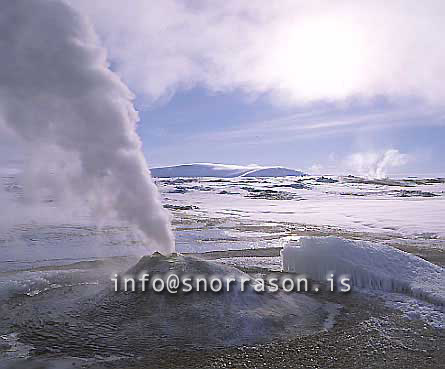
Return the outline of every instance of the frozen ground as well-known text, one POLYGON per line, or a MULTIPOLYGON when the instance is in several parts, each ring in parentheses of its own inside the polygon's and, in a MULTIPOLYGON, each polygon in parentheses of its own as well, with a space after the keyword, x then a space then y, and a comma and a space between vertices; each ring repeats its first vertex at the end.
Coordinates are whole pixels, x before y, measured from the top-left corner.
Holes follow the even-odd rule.
MULTIPOLYGON (((202 258, 211 259, 254 275, 260 275, 281 270, 280 249, 303 236, 332 236, 372 242, 384 249, 394 247, 432 262, 429 266, 417 258, 413 258, 418 277, 428 276, 433 268, 442 276, 445 263, 445 226, 442 220, 445 209, 445 184, 443 179, 368 180, 355 177, 306 177, 260 178, 238 177, 234 178, 166 178, 157 180, 165 205, 172 213, 178 251, 182 253, 199 253, 202 258)), ((49 335, 57 350, 59 337, 54 336, 49 328, 53 322, 60 322, 60 312, 73 307, 78 299, 95 295, 102 286, 107 284, 112 273, 124 271, 146 253, 146 247, 128 225, 110 223, 97 227, 82 209, 62 208, 50 199, 36 207, 30 208, 22 205, 23 193, 13 172, 3 174, 2 180, 5 191, 0 199, 4 210, 1 214, 0 243, 0 300, 5 318, 0 321, 0 349, 4 358, 28 357, 41 337, 38 316, 45 328, 42 332, 49 335), (11 323, 24 318, 30 319, 14 326, 23 328, 22 334, 29 334, 29 340, 25 342, 11 323)), ((430 329, 442 331, 444 318, 443 307, 402 291, 385 291, 368 289, 367 293, 375 303, 383 299, 385 307, 377 309, 383 315, 387 307, 401 314, 401 324, 424 322, 430 329)), ((403 261, 390 259, 384 268, 399 270, 403 261)), ((324 304, 333 297, 315 296, 324 304)), ((338 297, 333 302, 347 306, 348 302, 338 297)), ((355 302, 359 312, 369 306, 355 302)), ((378 261, 375 270, 367 270, 381 276, 378 261)), ((377 321, 390 318, 379 314, 377 321)), ((444 287, 435 283, 434 291, 444 287)))
POLYGON ((211 217, 236 217, 242 219, 253 219, 259 221, 274 221, 338 227, 346 230, 382 233, 390 233, 395 236, 401 235, 414 237, 437 238, 445 236, 445 224, 442 219, 445 212, 445 179, 365 180, 355 177, 325 177, 245 178, 239 177, 227 179, 159 179, 158 182, 169 206, 174 209, 178 207, 190 207, 189 213, 205 214, 211 217))
MULTIPOLYGON (((281 248, 300 236, 335 236, 383 243, 420 256, 439 265, 445 265, 445 223, 442 219, 445 212, 445 180, 439 178, 425 179, 415 178, 392 180, 370 180, 354 177, 307 177, 251 178, 238 177, 234 178, 173 178, 157 179, 166 206, 173 213, 177 250, 183 253, 199 253, 215 251, 281 248)), ((35 208, 21 206, 23 194, 14 172, 2 173, 2 182, 5 190, 1 199, 4 211, 0 216, 0 285, 5 290, 21 280, 33 280, 24 276, 12 277, 5 273, 23 271, 44 266, 70 264, 81 261, 100 260, 117 256, 140 256, 146 253, 146 247, 128 225, 108 224, 99 227, 80 209, 66 211, 50 200, 35 208)), ((251 268, 278 269, 278 251, 271 251, 265 259, 254 255, 233 255, 232 259, 222 256, 226 263, 251 268)))

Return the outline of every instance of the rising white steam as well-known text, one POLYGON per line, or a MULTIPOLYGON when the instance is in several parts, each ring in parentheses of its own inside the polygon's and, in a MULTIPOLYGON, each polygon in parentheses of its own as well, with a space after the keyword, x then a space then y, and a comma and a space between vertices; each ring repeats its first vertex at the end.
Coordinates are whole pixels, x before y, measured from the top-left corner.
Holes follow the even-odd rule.
POLYGON ((377 179, 382 179, 386 177, 387 173, 390 168, 399 167, 407 163, 408 159, 408 155, 400 153, 397 149, 390 149, 380 153, 374 152, 353 153, 347 160, 347 166, 359 174, 368 178, 377 179))
POLYGON ((86 20, 64 2, 49 0, 2 0, 1 4, 0 23, 0 123, 10 129, 24 144, 31 154, 27 172, 31 177, 31 186, 50 188, 54 195, 66 195, 86 199, 96 216, 114 216, 137 227, 141 231, 148 246, 165 253, 171 252, 175 247, 168 214, 162 207, 157 189, 150 176, 141 148, 141 142, 135 131, 138 116, 132 104, 132 94, 116 75, 108 67, 105 51, 98 44, 95 32, 86 20))

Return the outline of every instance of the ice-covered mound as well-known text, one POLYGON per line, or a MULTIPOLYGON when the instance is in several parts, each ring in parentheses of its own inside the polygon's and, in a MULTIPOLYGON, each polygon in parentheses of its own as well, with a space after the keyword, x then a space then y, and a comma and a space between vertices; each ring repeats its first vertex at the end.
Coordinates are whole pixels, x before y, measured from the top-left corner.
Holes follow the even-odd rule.
POLYGON ((305 274, 309 278, 320 281, 326 281, 326 276, 332 273, 337 277, 344 275, 350 276, 352 289, 355 287, 405 293, 420 298, 439 305, 445 305, 445 269, 413 255, 385 245, 362 241, 354 241, 331 237, 304 237, 286 247, 281 251, 283 271, 305 274))
POLYGON ((152 176, 161 178, 184 177, 209 177, 230 178, 242 176, 249 177, 273 177, 296 176, 302 176, 305 174, 296 170, 280 167, 241 166, 237 165, 216 164, 210 163, 195 163, 191 164, 186 164, 167 167, 160 167, 150 169, 152 176))

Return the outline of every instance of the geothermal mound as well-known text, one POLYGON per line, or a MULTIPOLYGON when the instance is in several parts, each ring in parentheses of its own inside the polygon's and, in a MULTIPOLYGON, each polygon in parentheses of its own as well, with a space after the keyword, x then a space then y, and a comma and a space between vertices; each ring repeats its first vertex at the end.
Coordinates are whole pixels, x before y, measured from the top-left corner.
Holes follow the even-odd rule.
MULTIPOLYGON (((299 293, 259 293, 248 287, 243 293, 239 287, 233 288, 228 292, 195 292, 171 294, 166 292, 158 293, 151 290, 131 292, 115 291, 114 284, 110 281, 109 286, 92 297, 84 298, 70 311, 50 324, 43 324, 35 334, 46 337, 44 343, 46 349, 72 355, 83 356, 128 354, 132 356, 156 350, 172 347, 191 348, 207 348, 269 341, 275 338, 309 334, 323 328, 323 323, 327 315, 324 305, 310 297, 299 293)), ((124 276, 138 278, 143 272, 151 275, 173 272, 177 274, 199 275, 208 277, 213 275, 250 278, 249 276, 235 268, 189 256, 176 255, 169 257, 156 255, 143 257, 135 266, 128 270, 124 276)), ((34 346, 43 344, 41 339, 26 340, 34 346)))

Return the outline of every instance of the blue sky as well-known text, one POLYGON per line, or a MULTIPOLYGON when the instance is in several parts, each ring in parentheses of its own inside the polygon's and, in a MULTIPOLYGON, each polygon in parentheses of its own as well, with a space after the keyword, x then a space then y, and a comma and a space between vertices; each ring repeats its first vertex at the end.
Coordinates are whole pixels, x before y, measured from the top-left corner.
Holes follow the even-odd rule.
POLYGON ((396 149, 410 157, 402 168, 392 168, 393 173, 409 173, 424 174, 445 172, 445 163, 437 158, 445 157, 444 140, 445 136, 444 115, 441 110, 413 99, 395 102, 383 96, 365 101, 351 99, 343 104, 319 102, 298 106, 276 105, 267 95, 253 98, 238 91, 227 93, 214 93, 202 87, 178 92, 169 100, 147 106, 143 101, 136 101, 141 121, 138 131, 143 141, 145 154, 151 166, 158 166, 197 162, 209 162, 237 164, 281 165, 310 171, 314 165, 322 166, 322 171, 336 173, 346 171, 345 162, 350 154, 358 152, 379 152, 389 149, 396 149), (309 125, 307 129, 300 128, 309 125))
POLYGON ((445 73, 445 21, 445 3, 439 0, 349 1, 336 2, 330 1, 309 2, 285 0, 279 2, 227 0, 223 2, 169 0, 154 2, 135 0, 124 9, 118 0, 76 1, 72 2, 91 22, 107 52, 112 68, 136 95, 136 104, 141 120, 139 131, 149 165, 157 166, 196 162, 213 162, 235 164, 280 165, 309 170, 316 168, 323 172, 342 173, 350 171, 351 162, 375 162, 389 150, 397 153, 388 170, 394 173, 444 174, 445 102, 445 85, 441 78, 445 73))
MULTIPOLYGON (((444 153, 445 125, 445 85, 441 79, 445 74, 445 21, 445 2, 437 0, 396 0, 389 2, 372 0, 335 2, 329 1, 311 2, 284 0, 279 2, 227 0, 223 2, 168 0, 153 2, 135 0, 123 7, 120 0, 67 0, 84 17, 110 67, 135 95, 135 105, 141 117, 138 132, 142 139, 146 158, 150 166, 159 166, 198 162, 237 164, 279 165, 321 173, 343 173, 374 166, 391 151, 388 173, 445 175, 444 153)), ((0 153, 15 150, 8 137, 0 137, 0 153)))

